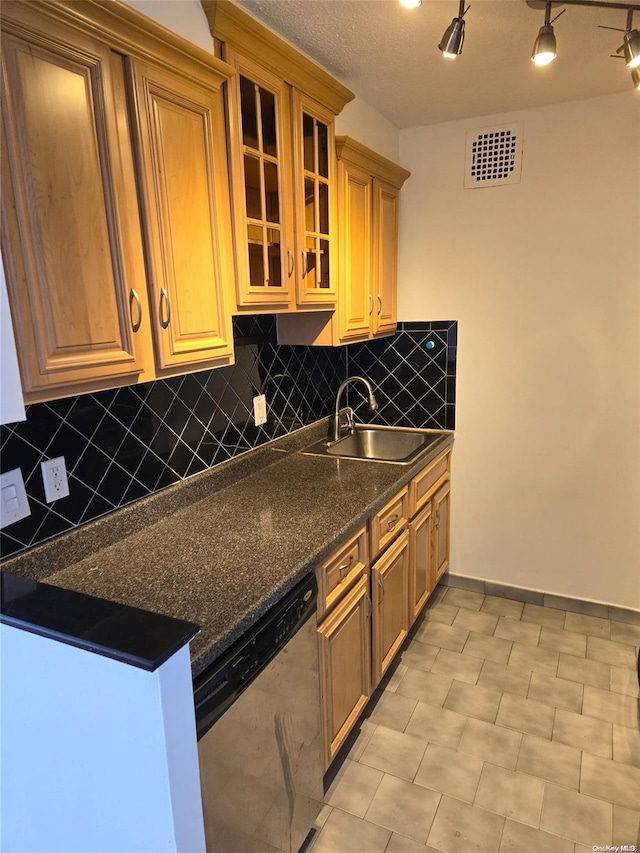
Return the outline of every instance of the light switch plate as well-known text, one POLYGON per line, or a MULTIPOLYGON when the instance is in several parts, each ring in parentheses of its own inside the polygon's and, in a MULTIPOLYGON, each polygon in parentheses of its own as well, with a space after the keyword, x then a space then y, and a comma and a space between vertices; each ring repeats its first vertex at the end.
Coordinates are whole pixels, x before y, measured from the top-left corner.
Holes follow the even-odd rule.
POLYGON ((0 475, 0 489, 1 493, 0 506, 0 528, 3 528, 30 515, 31 511, 25 489, 21 469, 17 468, 0 475))
POLYGON ((266 399, 265 395, 259 395, 253 398, 254 412, 254 421, 256 426, 262 425, 267 422, 266 399))
POLYGON ((69 495, 69 490, 64 455, 53 459, 47 460, 41 463, 41 467, 46 501, 50 503, 65 497, 69 495))

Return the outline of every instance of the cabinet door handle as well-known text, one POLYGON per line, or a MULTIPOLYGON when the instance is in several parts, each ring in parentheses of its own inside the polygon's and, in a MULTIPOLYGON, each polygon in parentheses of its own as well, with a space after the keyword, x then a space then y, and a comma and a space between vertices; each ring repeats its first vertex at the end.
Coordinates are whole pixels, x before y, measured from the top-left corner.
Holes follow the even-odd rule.
POLYGON ((294 270, 295 260, 294 256, 290 249, 287 249, 287 255, 289 263, 288 270, 288 277, 291 278, 293 274, 294 270))
POLYGON ((368 606, 367 608, 366 617, 368 620, 371 616, 372 610, 372 603, 371 598, 367 592, 365 595, 365 599, 368 606))
POLYGON ((347 562, 341 565, 338 570, 339 572, 341 581, 348 572, 352 565, 354 561, 354 557, 352 553, 347 561, 347 562))
POLYGON ((391 517, 387 520, 387 524, 389 529, 393 529, 398 521, 400 517, 400 513, 396 513, 395 515, 391 517))
POLYGON ((167 329, 170 323, 171 317, 171 307, 169 297, 166 288, 162 287, 160 292, 159 313, 159 321, 162 328, 167 329), (164 320, 165 314, 163 311, 163 301, 166 305, 166 317, 164 320))
POLYGON ((371 315, 373 311, 373 298, 372 294, 369 294, 369 314, 371 315))
POLYGON ((378 315, 380 315, 382 310, 382 299, 380 294, 377 295, 378 305, 378 315))
POLYGON ((378 578, 378 584, 380 591, 380 601, 381 603, 384 599, 384 585, 382 579, 383 578, 378 578))
POLYGON ((308 273, 308 261, 307 252, 303 251, 302 253, 302 278, 305 279, 308 273))
POLYGON ((433 523, 435 529, 438 529, 440 520, 440 515, 439 510, 436 509, 434 515, 434 519, 433 523))
POLYGON ((143 314, 142 313, 142 308, 139 296, 137 292, 134 288, 130 289, 129 304, 131 320, 131 324, 133 332, 137 332, 140 328, 142 321, 143 314), (133 321, 133 307, 134 303, 137 309, 137 319, 133 321))

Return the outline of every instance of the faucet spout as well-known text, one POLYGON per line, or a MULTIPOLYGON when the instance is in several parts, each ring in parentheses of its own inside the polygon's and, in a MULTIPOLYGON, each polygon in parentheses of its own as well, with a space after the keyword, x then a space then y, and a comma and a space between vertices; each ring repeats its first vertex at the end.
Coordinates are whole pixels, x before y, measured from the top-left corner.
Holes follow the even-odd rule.
POLYGON ((360 382, 364 384, 367 391, 369 410, 376 411, 378 406, 371 383, 365 377, 359 376, 352 377, 347 377, 341 384, 338 390, 336 397, 335 413, 332 417, 330 434, 329 438, 330 442, 336 442, 340 437, 340 398, 345 388, 352 382, 360 382))

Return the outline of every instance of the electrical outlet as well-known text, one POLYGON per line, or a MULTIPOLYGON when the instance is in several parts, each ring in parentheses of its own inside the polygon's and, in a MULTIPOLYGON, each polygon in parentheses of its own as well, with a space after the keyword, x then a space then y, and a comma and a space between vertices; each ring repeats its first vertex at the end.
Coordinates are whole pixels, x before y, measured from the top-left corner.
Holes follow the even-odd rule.
POLYGON ((69 495, 69 488, 68 484, 64 456, 52 459, 41 462, 41 467, 45 493, 46 502, 51 503, 69 495))
POLYGON ((25 489, 21 469, 18 468, 0 475, 0 488, 1 492, 0 509, 0 528, 3 528, 30 515, 31 511, 25 489))
POLYGON ((254 421, 256 426, 262 425, 267 422, 266 399, 265 395, 260 395, 253 398, 254 414, 254 421))

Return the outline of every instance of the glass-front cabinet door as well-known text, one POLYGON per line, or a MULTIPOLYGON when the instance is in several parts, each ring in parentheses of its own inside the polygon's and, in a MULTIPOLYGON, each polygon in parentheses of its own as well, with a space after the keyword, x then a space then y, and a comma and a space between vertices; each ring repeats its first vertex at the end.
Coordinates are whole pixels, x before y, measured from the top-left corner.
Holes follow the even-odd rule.
POLYGON ((296 263, 293 234, 294 210, 291 180, 292 168, 290 127, 289 89, 281 80, 227 48, 225 59, 238 70, 238 75, 229 85, 230 160, 231 164, 237 279, 237 302, 239 307, 269 306, 275 309, 289 307, 294 297, 296 263))
POLYGON ((294 173, 296 204, 296 231, 297 261, 299 265, 297 280, 297 300, 300 305, 332 304, 336 299, 332 235, 335 219, 335 176, 334 114, 317 103, 294 90, 293 96, 294 156, 294 173))

